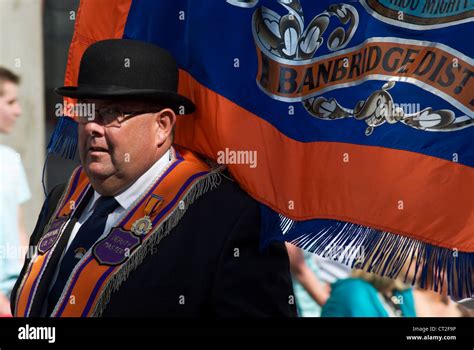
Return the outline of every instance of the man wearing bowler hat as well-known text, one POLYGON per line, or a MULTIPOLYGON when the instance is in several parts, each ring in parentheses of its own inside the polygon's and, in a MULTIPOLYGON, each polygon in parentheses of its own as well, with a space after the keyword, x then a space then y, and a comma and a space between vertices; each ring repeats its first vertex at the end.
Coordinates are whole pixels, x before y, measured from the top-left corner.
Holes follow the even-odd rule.
POLYGON ((173 132, 177 114, 191 114, 196 107, 189 99, 178 94, 178 70, 176 62, 167 51, 154 45, 137 41, 116 39, 97 42, 87 49, 81 61, 77 87, 63 87, 56 90, 59 95, 78 99, 78 105, 93 106, 92 113, 76 113, 81 166, 75 169, 67 183, 56 187, 49 193, 30 241, 36 252, 27 259, 11 296, 12 311, 15 316, 72 317, 103 316, 212 317, 251 316, 295 316, 287 253, 283 244, 275 244, 263 251, 259 250, 260 213, 258 203, 243 192, 237 184, 222 175, 222 168, 202 159, 189 150, 173 145, 173 132))

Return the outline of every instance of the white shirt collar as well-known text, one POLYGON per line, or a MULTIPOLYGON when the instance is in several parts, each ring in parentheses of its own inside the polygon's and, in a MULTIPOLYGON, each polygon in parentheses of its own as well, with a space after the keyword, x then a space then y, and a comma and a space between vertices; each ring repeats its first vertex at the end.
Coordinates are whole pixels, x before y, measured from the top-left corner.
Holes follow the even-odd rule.
MULTIPOLYGON (((125 190, 118 195, 114 196, 120 206, 124 209, 128 209, 135 201, 139 195, 141 195, 144 190, 151 187, 158 174, 162 173, 162 172, 170 162, 170 155, 171 149, 168 149, 161 158, 157 161, 142 175, 131 185, 125 190)), ((94 190, 92 201, 88 207, 90 208, 94 208, 96 201, 100 198, 100 194, 94 190)))

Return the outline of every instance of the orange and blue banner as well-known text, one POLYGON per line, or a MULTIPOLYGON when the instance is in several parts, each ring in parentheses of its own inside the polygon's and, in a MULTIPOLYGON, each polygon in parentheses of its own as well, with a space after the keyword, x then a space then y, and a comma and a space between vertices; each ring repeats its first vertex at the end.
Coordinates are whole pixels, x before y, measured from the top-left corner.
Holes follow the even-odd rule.
MULTIPOLYGON (((364 253, 345 261, 350 265, 392 277, 406 270, 406 264, 414 266, 419 284, 438 290, 447 287, 449 293, 459 297, 474 296, 474 49, 471 36, 474 31, 474 1, 410 0, 362 0, 358 1, 312 0, 106 0, 102 1, 82 0, 77 14, 75 30, 69 53, 65 85, 76 85, 81 54, 92 42, 110 38, 126 38, 150 42, 170 50, 180 66, 180 92, 195 101, 198 110, 192 115, 178 118, 175 142, 216 160, 222 159, 243 189, 262 204, 263 246, 275 241, 289 241, 318 254, 324 254, 335 247, 352 247, 364 253)), ((71 153, 71 144, 58 133, 50 145, 50 150, 71 153)), ((57 126, 67 132, 65 122, 57 126)))

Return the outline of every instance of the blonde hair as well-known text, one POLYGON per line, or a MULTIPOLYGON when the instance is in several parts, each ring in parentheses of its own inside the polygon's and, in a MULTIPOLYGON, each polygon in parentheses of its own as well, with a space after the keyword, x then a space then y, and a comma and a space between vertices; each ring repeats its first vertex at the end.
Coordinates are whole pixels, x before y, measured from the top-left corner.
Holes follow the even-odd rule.
POLYGON ((353 271, 351 275, 352 277, 361 279, 369 283, 380 292, 386 292, 401 291, 410 288, 410 285, 402 281, 401 277, 397 277, 396 279, 392 279, 387 277, 383 277, 378 275, 361 270, 358 269, 353 271))
MULTIPOLYGON (((405 282, 405 275, 408 281, 414 280, 414 271, 418 254, 414 247, 398 251, 394 254, 381 254, 380 252, 386 250, 384 246, 385 240, 381 239, 376 243, 376 247, 367 255, 355 262, 352 273, 352 277, 361 279, 369 283, 380 292, 389 292, 405 290, 411 288, 410 283, 405 282), (383 277, 380 275, 384 272, 391 271, 391 268, 396 268, 396 278, 383 277), (369 273, 367 270, 375 271, 369 273)), ((387 239, 387 234, 383 233, 381 237, 387 239)))

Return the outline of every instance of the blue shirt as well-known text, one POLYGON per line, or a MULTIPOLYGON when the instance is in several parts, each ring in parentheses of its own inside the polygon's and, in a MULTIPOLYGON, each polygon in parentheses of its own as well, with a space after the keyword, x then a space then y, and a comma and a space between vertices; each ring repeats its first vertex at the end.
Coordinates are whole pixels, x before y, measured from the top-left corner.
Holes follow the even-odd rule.
POLYGON ((4 145, 0 145, 0 292, 9 297, 10 293, 21 270, 23 257, 25 252, 20 245, 20 236, 18 224, 18 210, 20 205, 28 200, 31 196, 26 177, 19 153, 4 145))

